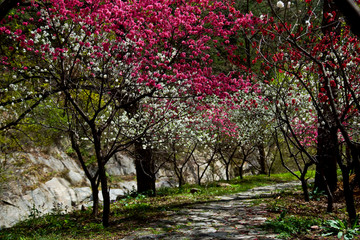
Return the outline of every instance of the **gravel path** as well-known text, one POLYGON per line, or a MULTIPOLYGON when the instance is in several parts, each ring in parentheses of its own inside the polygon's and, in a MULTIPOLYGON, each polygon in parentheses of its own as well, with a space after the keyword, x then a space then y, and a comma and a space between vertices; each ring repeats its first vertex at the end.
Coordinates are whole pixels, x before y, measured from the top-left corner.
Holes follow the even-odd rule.
POLYGON ((276 239, 276 234, 266 233, 257 227, 266 221, 267 212, 264 204, 253 206, 250 199, 261 197, 270 197, 282 190, 290 189, 300 184, 296 182, 291 182, 262 187, 255 188, 248 191, 236 194, 219 197, 219 200, 207 203, 195 204, 187 206, 178 211, 174 212, 169 211, 166 219, 156 221, 149 224, 148 227, 137 230, 130 235, 123 238, 123 240, 144 239, 184 240, 186 239, 191 240, 200 239, 198 240, 223 239, 276 239))

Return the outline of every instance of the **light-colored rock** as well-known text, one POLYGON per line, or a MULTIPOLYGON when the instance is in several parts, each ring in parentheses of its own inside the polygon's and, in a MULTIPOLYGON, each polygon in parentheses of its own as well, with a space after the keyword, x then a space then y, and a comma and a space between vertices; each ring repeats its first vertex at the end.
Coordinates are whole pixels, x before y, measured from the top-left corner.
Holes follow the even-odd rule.
POLYGON ((136 181, 123 181, 125 182, 120 182, 119 184, 121 188, 122 189, 123 189, 126 194, 130 193, 137 190, 137 185, 136 181))
POLYGON ((66 206, 70 207, 71 206, 75 206, 77 203, 76 195, 74 190, 70 187, 70 183, 64 179, 60 178, 54 178, 49 181, 45 183, 45 185, 48 189, 51 194, 52 194, 54 201, 53 201, 56 206, 66 206))
POLYGON ((90 187, 82 187, 78 188, 74 188, 75 193, 77 197, 79 204, 86 203, 90 202, 91 200, 92 192, 90 187))
POLYGON ((135 175, 136 173, 135 166, 133 160, 133 159, 128 156, 121 153, 117 153, 107 164, 106 166, 107 172, 111 175, 117 176, 130 175, 135 175))
POLYGON ((156 183, 156 187, 157 189, 162 188, 174 187, 178 187, 178 183, 171 179, 167 178, 159 178, 159 179, 156 183))
MULTIPOLYGON (((78 209, 82 206, 91 206, 92 193, 90 188, 90 184, 77 160, 70 158, 65 152, 55 148, 51 148, 48 155, 35 149, 30 152, 24 153, 16 153, 11 156, 7 157, 6 161, 0 157, 0 164, 5 165, 9 173, 14 173, 6 184, 0 185, 0 226, 10 227, 15 223, 26 218, 30 215, 37 214, 45 214, 54 210, 67 209, 67 210, 78 209)), ((106 168, 108 174, 112 176, 128 176, 120 179, 128 179, 136 174, 134 163, 132 158, 122 153, 119 153, 107 163, 106 168)), ((165 164, 157 174, 158 180, 156 184, 157 188, 177 186, 178 180, 173 171, 173 166, 165 164)), ((113 201, 120 196, 130 194, 136 191, 137 187, 136 181, 125 181, 115 182, 109 185, 115 189, 110 189, 110 199, 113 201)), ((217 163, 214 171, 207 170, 201 181, 203 183, 207 181, 219 180, 224 178, 223 167, 217 163)), ((184 176, 187 183, 194 183, 198 181, 197 168, 194 162, 190 161, 184 170, 184 176)), ((206 157, 198 162, 201 166, 199 170, 201 172, 207 168, 206 161, 206 157)), ((102 200, 101 192, 100 190, 99 195, 100 200, 102 200)))
MULTIPOLYGON (((110 189, 110 194, 109 192, 110 197, 110 201, 117 201, 115 200, 119 197, 117 196, 123 196, 127 193, 122 189, 110 189)), ((103 201, 103 197, 101 191, 99 193, 99 200, 102 201, 103 201)))
MULTIPOLYGON (((0 228, 11 226, 15 224, 19 221, 24 219, 26 217, 24 216, 23 215, 23 211, 16 206, 0 204, 1 211, 0 218, 0 228)), ((25 212, 26 216, 30 215, 28 213, 28 212, 25 212)))
POLYGON ((220 182, 216 184, 218 188, 219 187, 231 187, 231 184, 227 183, 220 182))
POLYGON ((83 183, 84 179, 84 175, 81 174, 72 170, 70 170, 67 175, 67 176, 69 179, 69 180, 72 185, 81 185, 83 183))
POLYGON ((262 225, 267 219, 268 213, 265 205, 253 205, 251 201, 247 200, 240 200, 243 193, 245 198, 255 192, 259 194, 264 194, 275 189, 290 187, 290 190, 294 184, 277 184, 272 186, 259 188, 255 189, 256 191, 251 190, 237 194, 225 196, 226 201, 214 201, 206 203, 191 204, 176 211, 166 211, 167 219, 159 219, 149 223, 152 228, 140 228, 121 239, 125 240, 136 239, 162 239, 166 240, 191 239, 226 239, 230 240, 249 239, 271 239, 278 240, 278 235, 266 232, 258 226, 262 225), (167 226, 165 231, 164 226, 167 226))
MULTIPOLYGON (((5 227, 9 227, 22 220, 34 215, 38 216, 52 212, 70 211, 74 209, 79 209, 83 206, 92 206, 92 193, 89 182, 77 161, 69 157, 68 155, 54 147, 51 151, 51 156, 34 150, 26 153, 16 153, 7 159, 6 166, 9 173, 15 173, 5 185, 1 185, 0 198, 0 228, 5 227)), ((135 175, 135 167, 131 158, 125 155, 117 154, 117 157, 111 160, 107 166, 108 173, 111 175, 135 175)), ((123 196, 135 190, 136 188, 136 181, 125 181, 118 184, 119 188, 110 190, 110 197, 113 202, 119 196, 123 196)), ((99 195, 100 201, 102 198, 100 190, 99 195)), ((0 161, 4 161, 1 157, 0 161)), ((0 163, 5 165, 5 162, 0 163)))

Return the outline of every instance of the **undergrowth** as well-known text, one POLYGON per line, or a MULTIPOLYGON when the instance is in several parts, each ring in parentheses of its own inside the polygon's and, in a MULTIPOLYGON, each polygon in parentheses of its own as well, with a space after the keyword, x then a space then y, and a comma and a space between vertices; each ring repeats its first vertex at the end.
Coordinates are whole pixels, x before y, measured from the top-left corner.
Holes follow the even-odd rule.
POLYGON ((34 209, 33 214, 25 221, 19 223, 11 228, 0 230, 0 239, 8 239, 6 240, 19 239, 25 240, 33 239, 118 239, 126 235, 137 228, 144 226, 149 222, 154 221, 165 216, 165 211, 171 210, 175 211, 188 204, 210 201, 216 200, 216 196, 245 191, 252 188, 282 182, 296 180, 292 175, 288 174, 277 174, 270 177, 264 175, 250 176, 243 179, 234 179, 228 182, 226 186, 215 183, 205 184, 201 186, 195 185, 185 185, 180 188, 163 188, 158 190, 156 197, 149 197, 142 195, 130 194, 126 197, 113 203, 111 207, 112 214, 110 218, 111 226, 107 228, 103 228, 100 217, 95 217, 91 215, 91 209, 64 214, 59 211, 42 216, 34 209), (195 193, 191 193, 194 188, 198 189, 195 193))
POLYGON ((288 239, 299 234, 304 234, 310 231, 312 226, 318 226, 323 224, 323 220, 318 218, 306 217, 296 216, 292 215, 290 216, 286 216, 286 211, 283 211, 279 216, 278 218, 271 220, 266 221, 266 222, 263 226, 265 229, 273 231, 275 233, 279 234, 277 238, 284 239, 288 239))

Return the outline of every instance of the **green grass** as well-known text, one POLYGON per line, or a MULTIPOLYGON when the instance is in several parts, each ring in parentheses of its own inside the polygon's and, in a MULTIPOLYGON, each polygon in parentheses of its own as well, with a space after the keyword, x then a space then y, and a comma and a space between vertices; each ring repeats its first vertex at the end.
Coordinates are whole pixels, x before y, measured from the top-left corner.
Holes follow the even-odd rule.
POLYGON ((269 220, 263 225, 264 230, 265 229, 270 230, 274 232, 275 233, 279 234, 278 238, 283 239, 288 239, 299 234, 304 234, 310 231, 311 226, 315 226, 316 225, 318 226, 323 224, 323 220, 319 218, 293 216, 293 215, 289 216, 285 216, 285 214, 282 215, 284 216, 280 215, 277 219, 269 220))
MULTIPOLYGON (((290 173, 286 173, 274 174, 270 176, 264 175, 256 175, 248 176, 243 179, 236 178, 229 181, 230 182, 222 181, 219 182, 229 183, 231 185, 228 187, 221 187, 217 186, 217 182, 201 185, 203 186, 186 184, 181 188, 163 188, 158 191, 158 195, 179 195, 190 194, 191 188, 196 188, 199 190, 196 194, 200 195, 209 196, 217 196, 241 192, 257 187, 273 184, 299 180, 290 173)), ((309 171, 306 177, 313 178, 315 175, 315 171, 309 171)))
POLYGON ((203 202, 215 200, 216 196, 241 192, 256 187, 283 182, 296 180, 296 178, 287 172, 282 174, 275 174, 270 177, 264 175, 252 176, 248 176, 243 179, 234 179, 228 182, 228 186, 219 186, 216 182, 201 186, 195 185, 185 185, 181 188, 164 188, 159 190, 156 197, 146 197, 142 195, 135 197, 128 197, 112 204, 111 209, 111 226, 104 229, 100 218, 91 216, 91 211, 76 211, 72 213, 63 215, 58 214, 50 214, 40 217, 35 216, 8 229, 4 229, 0 231, 0 239, 57 239, 118 239, 139 227, 146 226, 147 222, 163 217, 165 209, 175 211, 185 205, 199 202, 203 202), (193 194, 189 192, 193 188, 197 188, 199 191, 193 194))

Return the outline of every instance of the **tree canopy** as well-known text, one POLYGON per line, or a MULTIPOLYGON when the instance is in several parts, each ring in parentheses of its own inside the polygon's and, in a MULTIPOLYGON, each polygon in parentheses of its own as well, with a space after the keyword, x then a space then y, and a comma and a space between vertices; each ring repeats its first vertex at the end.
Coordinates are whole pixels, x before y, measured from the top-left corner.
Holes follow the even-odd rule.
MULTIPOLYGON (((312 163, 325 170, 323 163, 327 147, 333 150, 335 169, 338 163, 346 179, 353 168, 359 173, 358 125, 359 121, 359 41, 344 20, 354 22, 358 13, 357 5, 350 1, 338 8, 333 1, 306 0, 289 2, 257 1, 241 3, 230 1, 195 0, 187 1, 163 0, 122 1, 118 0, 41 0, 26 2, 3 0, 0 5, 0 17, 2 24, 0 28, 0 72, 2 79, 0 83, 0 130, 7 131, 16 130, 20 124, 37 123, 42 126, 55 129, 68 136, 96 195, 99 184, 104 198, 103 224, 108 227, 110 210, 109 190, 107 186, 106 164, 117 152, 134 147, 138 177, 149 184, 141 190, 155 190, 155 170, 151 158, 154 150, 171 149, 176 172, 181 182, 183 167, 195 150, 190 150, 200 142, 207 142, 221 158, 227 168, 234 158, 237 149, 242 149, 245 161, 245 150, 250 144, 258 149, 261 168, 264 172, 265 148, 272 149, 274 136, 282 136, 282 140, 276 142, 280 152, 280 143, 284 144, 300 170, 305 172, 312 163), (182 165, 175 161, 178 143, 187 149, 182 165), (96 158, 88 159, 80 149, 85 146, 96 158), (351 156, 342 157, 348 148, 351 156), (89 171, 89 164, 97 170, 93 172, 89 171), (340 14, 339 8, 345 13, 345 19, 340 14), (167 141, 168 138, 182 141, 167 141), (331 144, 325 142, 330 137, 331 144)), ((337 180, 323 173, 319 173, 328 185, 328 196, 330 200, 337 180)), ((354 209, 349 205, 349 217, 354 220, 354 209)), ((351 202, 352 193, 349 188, 347 201, 351 202)), ((303 175, 298 178, 305 184, 303 175)), ((352 24, 354 33, 359 34, 352 24)))

